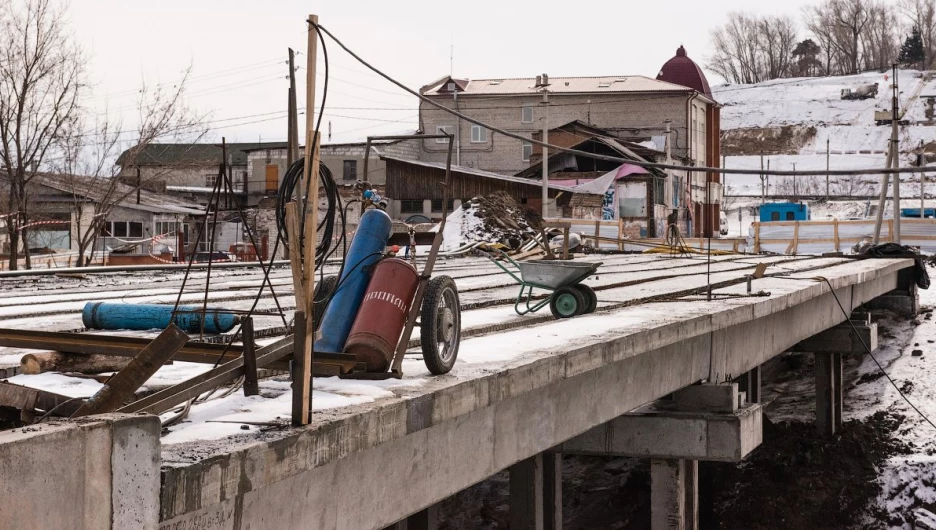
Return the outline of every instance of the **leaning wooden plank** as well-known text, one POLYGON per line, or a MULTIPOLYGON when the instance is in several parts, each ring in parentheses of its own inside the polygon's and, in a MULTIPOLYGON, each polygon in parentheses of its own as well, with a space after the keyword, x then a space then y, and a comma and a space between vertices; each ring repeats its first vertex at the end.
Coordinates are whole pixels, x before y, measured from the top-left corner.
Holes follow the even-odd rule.
POLYGON ((112 412, 129 400, 138 389, 161 367, 173 357, 189 340, 188 335, 174 324, 171 324, 163 331, 129 363, 127 367, 116 374, 72 416, 75 417, 112 412))
MULTIPOLYGON (((244 374, 243 358, 237 358, 205 373, 158 392, 120 408, 118 412, 130 413, 137 412, 145 412, 159 414, 201 394, 218 387, 239 377, 244 374)), ((256 355, 256 363, 258 368, 266 366, 291 354, 293 350, 293 337, 289 336, 257 350, 256 355)))
POLYGON ((37 410, 47 412, 54 409, 53 415, 60 416, 69 416, 80 408, 82 401, 66 396, 3 381, 0 385, 0 406, 21 409, 28 405, 37 410))
POLYGON ((90 373, 115 372, 122 370, 128 365, 131 359, 127 357, 95 354, 90 355, 55 352, 45 352, 41 353, 27 354, 21 358, 21 373, 31 375, 39 374, 51 371, 90 373))

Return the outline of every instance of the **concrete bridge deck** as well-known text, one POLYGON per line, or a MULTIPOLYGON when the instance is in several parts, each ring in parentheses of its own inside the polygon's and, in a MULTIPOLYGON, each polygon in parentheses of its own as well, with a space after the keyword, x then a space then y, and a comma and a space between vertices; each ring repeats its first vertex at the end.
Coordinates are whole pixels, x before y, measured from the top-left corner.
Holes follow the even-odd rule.
MULTIPOLYGON (((498 286, 478 298, 478 311, 498 311, 475 321, 479 336, 463 339, 458 365, 449 376, 429 378, 418 358, 405 361, 406 379, 420 379, 420 384, 393 387, 393 395, 365 404, 316 411, 312 424, 304 428, 277 428, 241 436, 161 446, 161 491, 152 508, 159 511, 160 528, 269 528, 378 529, 394 523, 500 471, 645 404, 701 380, 719 381, 749 371, 799 342, 846 320, 827 284, 816 276, 827 278, 847 312, 898 287, 898 272, 914 265, 910 260, 863 260, 746 256, 714 261, 711 276, 716 300, 699 299, 707 283, 704 261, 642 256, 602 257, 610 274, 600 276, 602 309, 596 314, 488 333, 482 329, 491 318, 510 315, 503 298, 515 290, 498 286), (760 262, 770 263, 767 277, 753 281, 753 292, 770 292, 769 296, 747 297, 744 277, 760 262)), ((441 272, 461 276, 460 289, 478 272, 479 263, 469 260, 443 267, 441 272)), ((463 302, 474 300, 470 290, 466 290, 463 302)))

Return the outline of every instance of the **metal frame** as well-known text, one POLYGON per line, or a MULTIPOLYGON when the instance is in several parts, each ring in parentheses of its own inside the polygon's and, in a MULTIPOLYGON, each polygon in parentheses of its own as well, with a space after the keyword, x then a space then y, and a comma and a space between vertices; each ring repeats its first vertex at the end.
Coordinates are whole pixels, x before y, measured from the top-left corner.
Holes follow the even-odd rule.
MULTIPOLYGON (((402 363, 415 326, 416 320, 420 312, 426 289, 434 267, 442 241, 446 219, 448 214, 449 190, 450 184, 454 134, 416 134, 412 135, 368 136, 364 154, 364 176, 368 175, 369 158, 372 141, 379 140, 445 139, 448 144, 444 181, 441 183, 443 187, 443 199, 440 226, 434 236, 424 269, 419 277, 419 283, 412 303, 408 312, 403 333, 396 347, 389 372, 373 373, 352 370, 339 375, 346 378, 375 379, 402 378, 402 363)), ((325 376, 325 365, 332 364, 327 362, 321 363, 315 363, 320 365, 320 371, 325 376)), ((316 359, 321 354, 315 354, 316 359)))
MULTIPOLYGON (((576 285, 595 273, 601 263, 589 263, 589 268, 582 267, 583 273, 577 276, 562 277, 557 275, 557 281, 546 284, 528 281, 523 278, 523 267, 502 250, 493 248, 489 251, 496 253, 515 267, 520 274, 519 277, 487 252, 479 251, 480 254, 486 257, 520 284, 520 289, 514 307, 516 313, 521 316, 538 311, 550 303, 556 290, 565 287, 576 285), (532 306, 531 305, 533 298, 532 291, 534 287, 550 291, 550 296, 532 306), (521 310, 521 304, 525 304, 526 310, 521 310)), ((536 261, 538 265, 547 267, 551 266, 558 268, 567 266, 560 262, 548 261, 536 261)))

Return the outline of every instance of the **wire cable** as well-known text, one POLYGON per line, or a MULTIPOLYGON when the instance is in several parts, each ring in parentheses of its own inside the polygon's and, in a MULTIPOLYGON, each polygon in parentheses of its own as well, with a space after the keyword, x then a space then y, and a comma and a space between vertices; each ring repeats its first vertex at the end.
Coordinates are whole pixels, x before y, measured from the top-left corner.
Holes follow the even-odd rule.
POLYGON ((449 108, 411 89, 369 63, 350 49, 324 26, 314 25, 318 31, 325 33, 342 49, 363 65, 386 80, 422 101, 451 115, 504 136, 550 149, 559 152, 563 152, 583 157, 619 163, 626 163, 649 169, 661 169, 726 174, 788 176, 819 176, 832 175, 839 176, 919 173, 936 173, 936 167, 888 168, 877 168, 846 170, 806 170, 800 171, 778 170, 743 170, 701 166, 689 166, 641 161, 615 156, 598 154, 551 144, 492 126, 486 123, 449 108))
POLYGON ((856 336, 868 354, 877 366, 882 375, 886 378, 901 397, 923 420, 936 430, 936 424, 914 404, 910 400, 901 390, 874 355, 869 347, 864 341, 838 297, 830 281, 824 277, 819 276, 811 278, 803 278, 807 280, 824 281, 828 286, 836 302, 856 336))

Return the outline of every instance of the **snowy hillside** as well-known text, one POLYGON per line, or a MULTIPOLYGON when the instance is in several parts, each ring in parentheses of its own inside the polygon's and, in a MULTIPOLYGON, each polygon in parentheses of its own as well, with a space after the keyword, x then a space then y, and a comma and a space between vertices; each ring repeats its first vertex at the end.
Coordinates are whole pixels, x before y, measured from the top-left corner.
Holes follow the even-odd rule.
MULTIPOLYGON (((756 169, 760 167, 759 137, 784 128, 793 128, 798 134, 799 143, 772 153, 768 150, 763 159, 771 169, 793 170, 825 169, 827 141, 830 154, 828 166, 832 169, 851 169, 883 167, 886 157, 885 153, 891 127, 875 125, 874 110, 889 110, 892 80, 889 71, 885 73, 870 72, 852 76, 813 78, 780 79, 753 85, 721 85, 713 88, 714 98, 723 105, 720 124, 724 135, 751 139, 746 150, 744 141, 725 160, 726 167, 756 169), (864 100, 841 100, 841 90, 878 82, 879 89, 876 97, 864 100)), ((906 165, 913 157, 909 152, 920 144, 932 142, 936 133, 936 123, 926 121, 926 100, 928 96, 936 96, 936 79, 928 79, 919 71, 902 69, 899 73, 900 106, 907 109, 904 118, 911 123, 900 128, 900 144, 902 165, 906 165)), ((760 193, 760 179, 756 176, 730 176, 725 180, 729 193, 760 193)))

